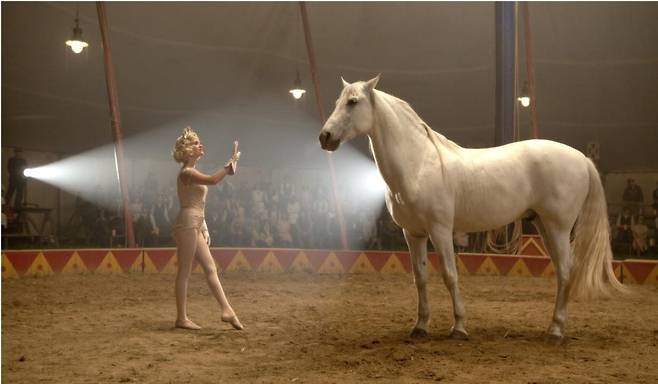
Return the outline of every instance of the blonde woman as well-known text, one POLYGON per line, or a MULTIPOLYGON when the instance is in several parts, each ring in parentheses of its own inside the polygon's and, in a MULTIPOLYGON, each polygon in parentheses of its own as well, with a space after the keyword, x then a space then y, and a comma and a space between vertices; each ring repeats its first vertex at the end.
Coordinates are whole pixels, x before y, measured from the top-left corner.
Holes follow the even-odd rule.
POLYGON ((177 180, 177 191, 180 204, 180 212, 171 230, 177 246, 178 268, 175 287, 177 311, 176 327, 187 329, 197 330, 202 328, 188 318, 186 310, 188 280, 190 276, 194 259, 198 261, 204 270, 209 287, 221 307, 221 320, 229 323, 237 330, 244 329, 228 301, 218 278, 216 266, 209 249, 210 239, 204 215, 206 196, 208 190, 207 186, 216 184, 227 175, 234 175, 240 154, 237 150, 237 140, 233 146, 233 155, 224 167, 210 174, 205 174, 199 171, 195 167, 199 158, 204 155, 204 148, 200 141, 198 136, 190 127, 186 127, 181 135, 176 141, 172 155, 177 162, 182 164, 177 180))

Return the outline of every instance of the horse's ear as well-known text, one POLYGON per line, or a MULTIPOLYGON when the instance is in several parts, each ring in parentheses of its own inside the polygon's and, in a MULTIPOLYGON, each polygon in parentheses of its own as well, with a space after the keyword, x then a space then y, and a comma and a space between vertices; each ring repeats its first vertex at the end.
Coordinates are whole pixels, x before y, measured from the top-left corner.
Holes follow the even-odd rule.
POLYGON ((347 81, 346 82, 342 76, 341 75, 341 80, 343 85, 343 89, 344 88, 350 85, 347 81))
POLYGON ((366 89, 367 89, 370 91, 374 90, 380 78, 381 74, 379 74, 374 78, 372 79, 367 81, 365 85, 366 85, 366 89))

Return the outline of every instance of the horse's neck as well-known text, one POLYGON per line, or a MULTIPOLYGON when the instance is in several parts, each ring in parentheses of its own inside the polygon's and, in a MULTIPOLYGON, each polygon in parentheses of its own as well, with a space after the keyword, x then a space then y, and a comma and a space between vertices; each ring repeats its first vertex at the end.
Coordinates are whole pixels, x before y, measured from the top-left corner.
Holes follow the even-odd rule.
POLYGON ((404 192, 411 186, 418 185, 419 173, 427 156, 427 152, 432 151, 440 160, 440 152, 442 143, 428 135, 435 135, 408 105, 401 100, 379 91, 375 91, 374 107, 375 111, 375 126, 369 136, 373 155, 382 176, 393 193, 404 192), (435 146, 436 142, 439 147, 435 146))

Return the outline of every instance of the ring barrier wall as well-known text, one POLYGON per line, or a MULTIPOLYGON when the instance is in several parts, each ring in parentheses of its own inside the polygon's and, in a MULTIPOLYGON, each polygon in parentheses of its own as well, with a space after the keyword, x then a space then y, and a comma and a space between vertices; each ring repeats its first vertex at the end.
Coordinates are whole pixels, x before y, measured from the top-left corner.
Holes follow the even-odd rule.
MULTIPOLYGON (((211 252, 219 270, 223 272, 254 272, 273 273, 298 272, 340 274, 355 273, 411 273, 411 261, 408 251, 358 251, 245 248, 212 248, 211 252)), ((15 278, 73 273, 175 273, 177 268, 176 248, 141 248, 137 249, 70 249, 48 250, 2 250, 2 278, 15 278)), ((460 275, 514 276, 527 277, 554 277, 554 270, 540 237, 524 235, 517 255, 475 253, 458 253, 457 264, 460 275)), ((613 268, 618 278, 625 283, 658 285, 658 260, 629 260, 613 261, 613 268)), ((436 273, 440 269, 437 253, 428 253, 430 273, 436 273)), ((197 263, 193 268, 193 273, 203 272, 197 263)))

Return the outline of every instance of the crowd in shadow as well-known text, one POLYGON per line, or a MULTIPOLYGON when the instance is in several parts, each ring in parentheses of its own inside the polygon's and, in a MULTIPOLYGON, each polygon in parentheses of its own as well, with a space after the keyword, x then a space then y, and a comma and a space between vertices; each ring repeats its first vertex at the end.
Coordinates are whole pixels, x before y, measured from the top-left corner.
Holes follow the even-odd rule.
MULTIPOLYGON (((330 184, 297 180, 284 176, 245 184, 227 180, 209 189, 206 205, 206 220, 213 246, 230 247, 260 247, 320 249, 341 249, 342 243, 340 223, 330 184)), ((658 181, 650 199, 646 202, 642 188, 629 178, 623 194, 623 205, 610 206, 611 243, 616 257, 658 256, 658 181)), ((364 250, 406 250, 406 244, 401 230, 393 221, 385 207, 382 196, 365 195, 353 189, 339 187, 338 193, 348 248, 364 250)), ((65 223, 59 234, 60 245, 67 247, 123 247, 126 243, 121 199, 98 186, 96 196, 92 199, 77 198, 73 214, 65 223)), ((130 209, 136 245, 140 247, 171 247, 175 245, 170 232, 179 210, 174 183, 160 185, 154 174, 150 173, 142 184, 130 190, 130 209)), ((471 234, 455 233, 454 244, 457 251, 486 252, 483 234, 471 234)))
MULTIPOLYGON (((321 249, 341 249, 342 243, 339 220, 330 186, 291 181, 287 176, 274 181, 262 181, 249 185, 226 181, 211 187, 207 196, 205 217, 213 246, 232 247, 267 247, 321 249)), ((149 174, 144 184, 130 191, 131 209, 135 239, 138 246, 149 247, 174 247, 171 229, 179 209, 174 186, 159 186, 154 176, 149 174)), ((383 196, 379 196, 380 204, 362 204, 363 196, 342 188, 339 193, 347 244, 351 249, 406 249, 402 232, 393 221, 384 206, 383 196)), ((67 225, 65 232, 72 243, 85 243, 95 247, 120 246, 125 243, 123 216, 120 209, 120 200, 99 205, 78 197, 74 213, 67 225)))

